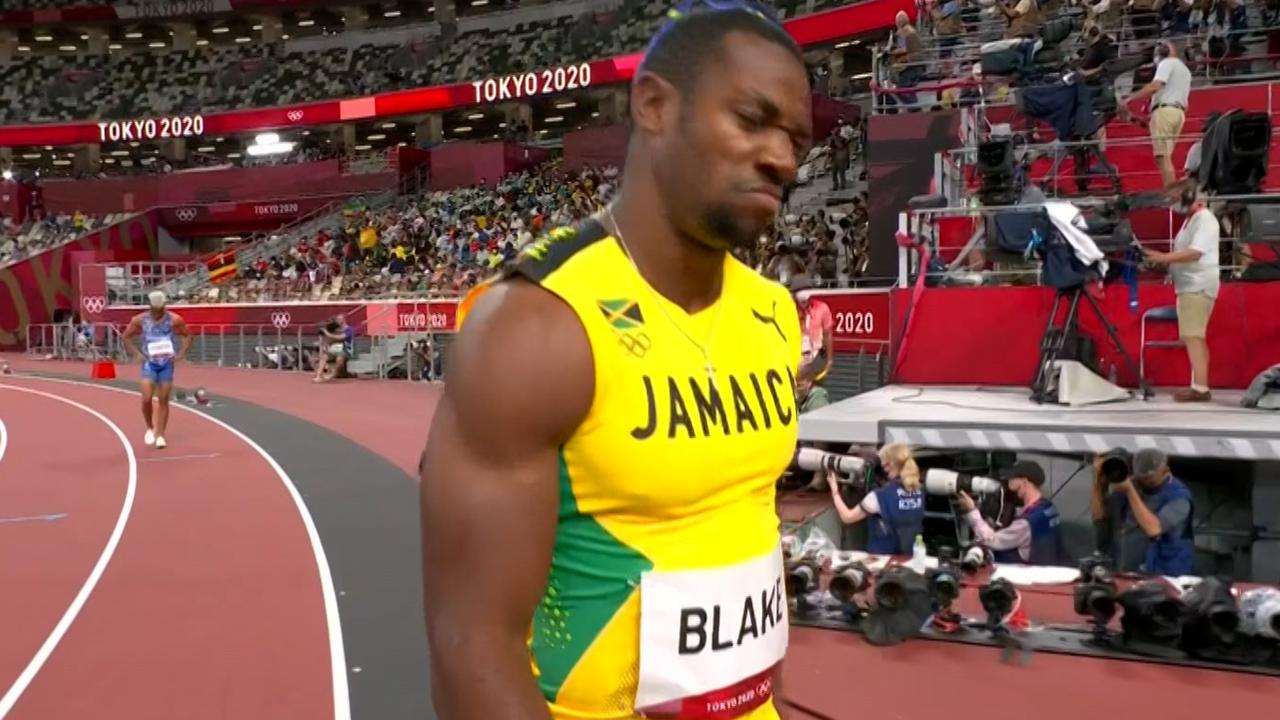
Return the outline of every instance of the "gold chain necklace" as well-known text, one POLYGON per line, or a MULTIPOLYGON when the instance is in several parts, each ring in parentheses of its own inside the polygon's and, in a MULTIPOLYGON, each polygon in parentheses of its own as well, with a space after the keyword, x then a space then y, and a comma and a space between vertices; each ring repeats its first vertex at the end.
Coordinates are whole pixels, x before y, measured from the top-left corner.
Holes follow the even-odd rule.
MULTIPOLYGON (((714 366, 711 359, 710 349, 714 341, 720 315, 723 309, 723 297, 717 299, 717 306, 705 344, 697 341, 670 315, 657 295, 657 293, 641 274, 612 211, 612 204, 604 206, 614 233, 625 255, 650 295, 653 302, 669 323, 699 351, 703 357, 712 392, 717 392, 714 366)), ((723 295, 723 280, 721 294, 723 295)))

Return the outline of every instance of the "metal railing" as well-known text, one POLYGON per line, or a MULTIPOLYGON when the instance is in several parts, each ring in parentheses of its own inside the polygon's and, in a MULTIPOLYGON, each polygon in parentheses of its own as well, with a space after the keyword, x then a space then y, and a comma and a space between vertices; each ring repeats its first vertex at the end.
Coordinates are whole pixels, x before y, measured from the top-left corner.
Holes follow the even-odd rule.
POLYGON ((197 262, 146 261, 121 263, 108 266, 106 273, 107 297, 109 304, 145 304, 147 294, 157 287, 164 288, 176 279, 186 276, 205 265, 197 262))
MULTIPOLYGON (((911 62, 896 62, 888 55, 892 45, 872 48, 872 113, 927 109, 942 102, 945 91, 971 91, 975 97, 956 96, 959 104, 981 104, 992 107, 1011 104, 1013 99, 993 100, 988 90, 1000 86, 1019 86, 1014 76, 974 77, 971 68, 980 61, 980 49, 985 43, 1002 37, 1004 25, 981 22, 966 25, 963 42, 944 46, 936 36, 920 33, 924 46, 911 62)), ((1111 32, 1117 58, 1149 56, 1156 41, 1161 39, 1175 41, 1187 49, 1182 58, 1192 72, 1193 87, 1201 87, 1273 79, 1280 76, 1275 66, 1280 56, 1265 52, 1245 53, 1244 43, 1275 29, 1263 21, 1260 12, 1250 14, 1250 28, 1231 30, 1205 24, 1186 34, 1136 37, 1127 14, 1119 28, 1111 32), (1220 39, 1227 49, 1223 57, 1212 57, 1200 47, 1210 39, 1220 39), (1271 68, 1254 72, 1254 63, 1270 64, 1271 68)), ((1073 51, 1083 46, 1083 37, 1077 27, 1067 39, 1044 48, 1059 51, 1064 60, 1075 56, 1073 51)), ((1054 62, 1043 65, 1048 72, 1058 69, 1063 63, 1054 62)), ((1057 17, 1078 16, 1077 12, 1063 11, 1057 17)))
POLYGON ((26 327, 24 347, 28 357, 40 359, 75 360, 85 360, 89 361, 108 360, 122 361, 128 358, 119 328, 109 323, 84 323, 77 325, 63 324, 31 324, 26 327))

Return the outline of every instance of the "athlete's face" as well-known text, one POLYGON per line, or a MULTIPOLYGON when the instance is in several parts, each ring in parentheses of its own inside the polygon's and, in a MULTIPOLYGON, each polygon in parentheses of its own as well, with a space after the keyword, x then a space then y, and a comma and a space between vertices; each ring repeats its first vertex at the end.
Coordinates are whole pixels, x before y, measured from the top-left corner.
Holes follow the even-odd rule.
POLYGON ((810 88, 805 67, 784 48, 750 33, 733 33, 725 38, 719 56, 708 60, 687 95, 676 98, 676 119, 664 127, 655 158, 664 199, 679 230, 698 241, 717 248, 753 247, 780 210, 783 186, 795 179, 798 163, 811 144, 810 88))

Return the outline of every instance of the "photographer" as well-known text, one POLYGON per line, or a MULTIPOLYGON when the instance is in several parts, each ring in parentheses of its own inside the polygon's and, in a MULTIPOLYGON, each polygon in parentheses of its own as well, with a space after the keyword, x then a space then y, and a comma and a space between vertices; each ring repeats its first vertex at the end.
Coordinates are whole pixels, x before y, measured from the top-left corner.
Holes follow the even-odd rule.
POLYGON ((789 288, 795 298, 801 324, 802 340, 802 363, 807 366, 812 365, 816 370, 812 380, 816 383, 821 383, 830 371, 834 361, 833 342, 834 321, 832 312, 825 302, 813 298, 811 290, 814 285, 813 280, 807 275, 799 275, 791 279, 789 288))
POLYGON ((353 345, 353 330, 347 323, 344 315, 337 314, 321 328, 320 337, 321 351, 319 355, 317 369, 313 382, 318 383, 327 382, 339 376, 344 372, 347 362, 352 355, 353 345), (334 363, 330 371, 330 362, 334 363))
POLYGON ((1194 573, 1193 504, 1191 492, 1184 483, 1171 474, 1164 453, 1154 449, 1143 449, 1133 457, 1131 472, 1122 479, 1117 479, 1123 471, 1103 472, 1104 456, 1099 456, 1094 459, 1095 477, 1091 505, 1098 541, 1098 550, 1114 558, 1118 570, 1126 572, 1140 571, 1152 575, 1182 576, 1194 573))
POLYGON ((923 531, 924 499, 919 469, 914 460, 910 447, 904 444, 894 443, 882 447, 878 453, 881 464, 890 481, 866 495, 856 507, 850 508, 843 500, 834 474, 829 474, 827 478, 833 501, 842 522, 852 525, 870 517, 869 538, 865 549, 868 553, 886 555, 906 555, 912 552, 915 537, 923 531))
POLYGON ((1023 563, 1035 565, 1057 565, 1063 557, 1060 532, 1060 517, 1055 507, 1049 499, 1042 496, 1040 489, 1045 481, 1044 471, 1037 462, 1021 461, 1014 464, 1007 473, 1005 483, 1006 492, 1015 496, 1018 507, 1017 516, 1007 527, 995 531, 982 517, 973 499, 963 491, 958 494, 957 505, 965 516, 979 544, 994 551, 995 561, 1001 563, 1023 563))

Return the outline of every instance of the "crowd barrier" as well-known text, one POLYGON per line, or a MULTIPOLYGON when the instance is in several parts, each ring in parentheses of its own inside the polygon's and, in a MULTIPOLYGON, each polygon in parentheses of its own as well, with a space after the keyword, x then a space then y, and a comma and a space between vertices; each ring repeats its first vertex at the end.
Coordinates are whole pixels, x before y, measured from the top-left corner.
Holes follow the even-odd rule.
MULTIPOLYGON (((1055 292, 1049 287, 927 287, 913 306, 910 288, 836 289, 815 291, 832 311, 837 370, 842 362, 861 373, 864 358, 879 370, 866 377, 908 384, 980 383, 984 385, 1029 386, 1035 372, 1039 345, 1055 292), (902 342, 908 316, 911 320, 908 343, 902 342)), ((252 347, 266 342, 265 336, 313 337, 319 326, 340 313, 362 338, 374 342, 398 336, 438 336, 442 347, 456 328, 457 299, 327 302, 301 302, 262 304, 173 305, 191 326, 198 326, 212 349, 217 335, 237 336, 254 327, 252 347)), ((1260 371, 1280 357, 1280 321, 1268 310, 1280 301, 1280 282, 1224 282, 1209 329, 1209 343, 1213 358, 1210 379, 1214 388, 1243 388, 1260 371)), ((1140 318, 1145 310, 1174 304, 1172 285, 1159 282, 1141 284, 1138 309, 1130 309, 1128 288, 1109 283, 1099 303, 1134 358, 1138 353, 1140 318)), ((1180 348, 1147 352, 1147 379, 1157 386, 1183 386, 1190 375, 1184 350, 1180 348)), ((143 307, 111 306, 103 311, 101 321, 121 327, 143 307)), ((1104 364, 1117 364, 1105 340, 1097 342, 1104 364)), ((1119 382, 1131 386, 1137 381, 1119 367, 1119 382)), ((1082 331, 1098 333, 1090 318, 1082 318, 1082 331)))
MULTIPOLYGON (((221 332, 233 333, 243 326, 259 326, 287 332, 319 326, 337 314, 345 315, 348 323, 363 330, 362 335, 381 336, 412 332, 453 333, 456 329, 457 299, 330 302, 286 302, 267 304, 248 303, 207 305, 174 305, 170 308, 181 315, 189 325, 199 325, 212 335, 221 332)), ((890 345, 892 304, 889 288, 816 291, 831 309, 835 325, 834 339, 837 352, 851 352, 890 345)), ((136 305, 106 307, 101 314, 101 321, 121 326, 144 308, 136 305)))

